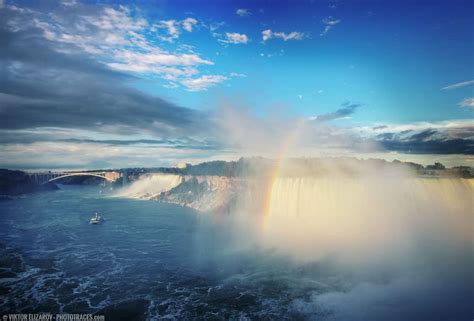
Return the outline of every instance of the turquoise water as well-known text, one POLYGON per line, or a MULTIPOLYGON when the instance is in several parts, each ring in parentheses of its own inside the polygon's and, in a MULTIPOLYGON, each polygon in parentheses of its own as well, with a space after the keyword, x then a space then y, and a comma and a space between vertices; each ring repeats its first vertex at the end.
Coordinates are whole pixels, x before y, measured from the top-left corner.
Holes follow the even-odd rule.
MULTIPOLYGON (((320 284, 301 285, 301 280, 288 280, 288 272, 295 268, 287 261, 268 252, 253 250, 244 253, 226 250, 229 237, 212 219, 190 209, 164 203, 117 198, 94 187, 63 187, 60 191, 43 192, 0 203, 1 216, 0 239, 3 249, 2 269, 4 276, 0 284, 2 299, 0 307, 3 313, 38 312, 96 313, 109 315, 114 319, 124 315, 123 319, 138 315, 140 319, 207 319, 211 320, 249 318, 266 319, 303 317, 287 307, 293 298, 306 296, 320 284), (97 210, 106 220, 102 225, 89 225, 88 220, 97 210), (15 273, 12 278, 6 271, 15 273)), ((309 273, 300 271, 302 277, 309 273)))
POLYGON ((102 191, 96 187, 63 187, 59 190, 33 194, 0 203, 0 312, 4 314, 41 312, 58 313, 92 313, 106 316, 106 320, 419 320, 468 320, 472 314, 472 262, 464 263, 458 260, 455 264, 443 257, 435 258, 434 264, 424 266, 405 275, 396 275, 390 270, 363 269, 360 273, 336 263, 329 258, 315 262, 295 262, 271 249, 264 249, 254 244, 244 248, 235 247, 228 221, 171 204, 114 197, 112 191, 102 191), (107 219, 102 225, 90 225, 88 221, 96 211, 107 219))

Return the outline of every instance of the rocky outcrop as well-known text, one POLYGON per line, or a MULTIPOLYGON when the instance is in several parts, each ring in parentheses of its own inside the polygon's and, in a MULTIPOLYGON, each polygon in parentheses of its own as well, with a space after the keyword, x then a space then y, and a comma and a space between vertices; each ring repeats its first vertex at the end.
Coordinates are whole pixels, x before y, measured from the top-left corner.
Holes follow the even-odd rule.
POLYGON ((245 179, 222 176, 182 176, 181 181, 178 185, 151 198, 152 199, 175 204, 192 208, 200 211, 207 212, 223 211, 228 210, 236 203, 238 197, 245 193, 245 179))

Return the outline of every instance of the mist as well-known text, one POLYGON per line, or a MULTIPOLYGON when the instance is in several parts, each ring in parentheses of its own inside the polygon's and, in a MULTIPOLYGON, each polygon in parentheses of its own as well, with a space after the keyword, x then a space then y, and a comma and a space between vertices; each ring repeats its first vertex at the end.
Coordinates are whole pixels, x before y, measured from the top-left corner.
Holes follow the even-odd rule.
POLYGON ((472 317, 473 287, 473 207, 474 183, 471 179, 449 178, 419 178, 409 168, 383 165, 376 161, 356 161, 352 159, 335 158, 318 162, 319 166, 315 168, 307 165, 312 160, 285 160, 277 176, 267 181, 270 185, 268 196, 260 210, 255 205, 256 191, 249 198, 243 197, 233 217, 234 240, 240 252, 244 247, 264 249, 289 260, 295 269, 317 267, 310 281, 324 282, 331 290, 326 292, 314 291, 307 300, 296 299, 291 307, 310 319, 345 320, 459 320, 472 317))
POLYGON ((152 199, 178 185, 180 193, 163 200, 198 209, 199 223, 193 231, 195 268, 210 271, 225 282, 265 287, 269 279, 284 285, 294 298, 290 298, 289 312, 303 319, 332 320, 460 320, 472 317, 474 256, 473 245, 473 206, 474 184, 473 179, 420 177, 410 166, 378 160, 361 160, 349 157, 292 157, 312 146, 315 155, 322 155, 318 148, 331 145, 346 148, 351 145, 359 151, 377 151, 378 144, 362 144, 330 125, 309 119, 283 122, 276 117, 267 120, 229 106, 220 110, 223 143, 234 146, 244 155, 269 155, 269 160, 249 159, 247 170, 238 177, 199 176, 195 183, 188 179, 185 185, 181 175, 157 175, 140 180, 129 187, 124 196, 152 199), (212 210, 210 204, 219 203, 218 209, 212 210))

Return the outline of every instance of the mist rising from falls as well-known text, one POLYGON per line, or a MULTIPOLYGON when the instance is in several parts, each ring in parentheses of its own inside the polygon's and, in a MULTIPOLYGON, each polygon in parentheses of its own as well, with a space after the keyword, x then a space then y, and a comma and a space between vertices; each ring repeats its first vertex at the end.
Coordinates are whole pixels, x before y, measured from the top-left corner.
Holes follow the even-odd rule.
POLYGON ((474 253, 473 248, 474 180, 458 178, 424 178, 409 170, 385 163, 348 160, 308 161, 294 161, 289 168, 282 167, 278 174, 270 177, 258 167, 242 176, 186 176, 157 174, 140 178, 122 192, 123 196, 158 200, 198 209, 203 213, 195 230, 196 260, 205 267, 211 261, 217 270, 236 269, 238 276, 230 281, 250 279, 252 284, 263 274, 265 283, 298 288, 313 284, 320 284, 309 296, 292 300, 291 308, 318 320, 463 320, 472 315, 474 253), (278 281, 272 272, 260 271, 247 276, 239 270, 239 253, 251 253, 251 266, 277 258, 275 265, 283 258, 291 263, 278 281), (212 251, 205 247, 200 244, 212 244, 212 251))
POLYGON ((168 191, 178 185, 182 182, 182 176, 178 175, 166 174, 153 174, 142 177, 128 186, 124 189, 120 190, 117 196, 124 197, 144 199, 151 199, 157 197, 160 193, 168 191))
POLYGON ((444 243, 468 246, 472 243, 473 228, 472 221, 474 186, 473 180, 461 179, 432 179, 400 177, 372 177, 344 178, 280 177, 275 180, 272 187, 268 215, 266 222, 264 240, 267 245, 276 247, 297 256, 315 259, 325 255, 337 255, 347 259, 366 259, 370 257, 396 257, 412 255, 428 241, 433 245, 444 243))

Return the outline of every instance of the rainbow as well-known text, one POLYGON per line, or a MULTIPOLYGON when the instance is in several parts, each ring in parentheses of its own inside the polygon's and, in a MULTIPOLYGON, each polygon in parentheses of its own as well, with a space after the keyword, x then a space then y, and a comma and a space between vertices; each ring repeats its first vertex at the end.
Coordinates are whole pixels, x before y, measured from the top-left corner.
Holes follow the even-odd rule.
POLYGON ((262 230, 265 231, 267 230, 270 216, 273 187, 276 180, 280 175, 281 170, 283 162, 288 156, 290 149, 297 137, 301 127, 305 120, 298 121, 294 129, 290 133, 285 140, 282 145, 282 147, 274 164, 265 185, 264 199, 263 200, 261 214, 262 212, 262 230))

